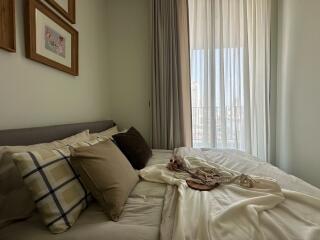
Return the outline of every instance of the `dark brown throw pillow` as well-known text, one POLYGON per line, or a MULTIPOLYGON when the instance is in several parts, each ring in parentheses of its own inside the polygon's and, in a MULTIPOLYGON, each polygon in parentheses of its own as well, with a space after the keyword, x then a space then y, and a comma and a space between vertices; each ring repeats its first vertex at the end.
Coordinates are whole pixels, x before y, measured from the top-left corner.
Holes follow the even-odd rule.
POLYGON ((124 205, 127 200, 130 193, 139 180, 137 173, 132 167, 129 162, 123 154, 111 140, 108 140, 92 146, 76 148, 75 149, 71 148, 71 162, 75 169, 80 175, 83 182, 97 200, 110 219, 117 222, 123 210, 124 205))
POLYGON ((131 127, 128 131, 123 133, 119 133, 115 135, 113 135, 113 138, 117 145, 127 158, 135 169, 141 169, 145 167, 148 161, 152 155, 152 151, 142 136, 135 128, 131 127))

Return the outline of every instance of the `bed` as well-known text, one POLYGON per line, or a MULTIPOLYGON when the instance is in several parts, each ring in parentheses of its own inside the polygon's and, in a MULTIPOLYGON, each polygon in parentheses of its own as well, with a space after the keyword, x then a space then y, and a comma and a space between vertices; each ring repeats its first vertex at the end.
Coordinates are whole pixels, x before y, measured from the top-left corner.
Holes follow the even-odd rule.
MULTIPOLYGON (((179 214, 184 213, 179 210, 179 204, 185 200, 179 197, 179 187, 159 181, 152 181, 141 179, 129 196, 119 222, 110 221, 96 202, 92 202, 89 207, 85 210, 72 228, 63 234, 51 234, 42 223, 39 214, 35 211, 30 218, 15 223, 0 229, 0 240, 59 240, 88 239, 105 240, 124 239, 128 240, 143 239, 149 240, 164 239, 218 239, 210 231, 210 225, 206 222, 200 224, 203 219, 194 213, 209 212, 208 208, 215 208, 214 204, 197 206, 193 204, 194 198, 206 196, 209 192, 198 192, 188 189, 193 197, 184 202, 189 204, 186 208, 195 209, 193 213, 194 219, 179 220, 179 214), (209 233, 205 233, 204 224, 209 229, 209 233), (180 229, 180 234, 175 230, 180 229)), ((186 148, 181 148, 174 151, 183 155, 202 159, 235 171, 275 179, 282 188, 303 193, 315 199, 320 199, 320 193, 319 189, 266 163, 260 162, 248 155, 237 151, 206 150, 186 148)), ((0 145, 25 145, 51 141, 69 136, 88 128, 92 132, 98 132, 109 128, 114 125, 113 121, 100 121, 102 122, 74 124, 40 128, 0 131, 0 145)), ((299 230, 309 239, 320 239, 320 206, 316 201, 312 209, 319 212, 306 216, 311 218, 307 227, 299 230), (309 233, 304 233, 305 229, 309 233)), ((155 150, 145 169, 155 169, 168 163, 173 153, 169 150, 155 150)), ((301 239, 293 232, 289 233, 287 228, 283 233, 275 231, 277 239, 301 239)), ((265 228, 263 234, 255 239, 270 239, 270 228, 265 228)), ((234 239, 232 234, 224 234, 229 231, 223 231, 223 240, 234 239)), ((221 199, 225 193, 216 191, 213 199, 221 199)), ((219 227, 227 229, 232 225, 232 218, 229 223, 219 227)), ((246 239, 244 234, 241 239, 246 239)), ((186 214, 185 217, 193 217, 186 214)), ((241 227, 245 229, 246 225, 241 227)))

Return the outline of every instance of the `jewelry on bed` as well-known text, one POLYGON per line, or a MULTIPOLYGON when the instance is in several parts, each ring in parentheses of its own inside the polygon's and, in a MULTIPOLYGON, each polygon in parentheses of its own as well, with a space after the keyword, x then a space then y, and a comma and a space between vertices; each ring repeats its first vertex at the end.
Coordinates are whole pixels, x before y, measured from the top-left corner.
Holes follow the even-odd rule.
POLYGON ((187 167, 182 157, 177 156, 173 156, 167 166, 167 168, 171 171, 187 173, 189 175, 186 179, 188 186, 194 189, 199 190, 211 190, 221 184, 230 184, 234 183, 243 187, 252 188, 256 180, 249 176, 244 174, 236 175, 233 173, 226 172, 214 167, 201 167, 191 168, 187 167))

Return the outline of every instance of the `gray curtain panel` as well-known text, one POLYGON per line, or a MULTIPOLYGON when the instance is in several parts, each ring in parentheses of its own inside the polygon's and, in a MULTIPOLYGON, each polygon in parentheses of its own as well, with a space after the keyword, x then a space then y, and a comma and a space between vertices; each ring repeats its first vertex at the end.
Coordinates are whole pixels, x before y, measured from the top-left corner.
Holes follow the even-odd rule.
POLYGON ((153 73, 152 96, 152 128, 153 132, 152 139, 153 148, 166 149, 171 149, 182 146, 191 146, 192 142, 191 115, 190 72, 190 56, 189 51, 188 0, 153 0, 152 11, 153 9, 153 73))

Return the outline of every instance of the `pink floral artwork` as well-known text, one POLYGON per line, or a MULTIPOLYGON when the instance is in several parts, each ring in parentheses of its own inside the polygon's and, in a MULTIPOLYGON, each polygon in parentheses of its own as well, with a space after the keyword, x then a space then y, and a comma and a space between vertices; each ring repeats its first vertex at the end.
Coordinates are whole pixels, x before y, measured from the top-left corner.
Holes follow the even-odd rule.
POLYGON ((50 51, 56 54, 61 57, 65 58, 65 37, 58 33, 58 32, 47 26, 45 26, 45 48, 50 51))

